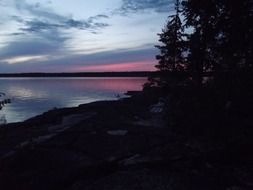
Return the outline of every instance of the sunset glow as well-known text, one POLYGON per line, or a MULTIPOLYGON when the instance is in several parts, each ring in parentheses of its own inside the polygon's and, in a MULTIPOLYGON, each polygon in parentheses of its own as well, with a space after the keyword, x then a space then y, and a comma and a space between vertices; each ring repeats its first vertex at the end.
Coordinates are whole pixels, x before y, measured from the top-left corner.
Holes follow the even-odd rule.
POLYGON ((132 1, 134 0, 97 0, 89 1, 77 0, 73 1, 69 0, 64 1, 56 0, 43 0, 39 1, 31 0, 0 0, 0 17, 1 21, 0 42, 0 68, 2 73, 29 72, 58 72, 101 71, 130 71, 153 70, 156 63, 155 57, 158 51, 154 46, 158 43, 158 38, 157 34, 165 24, 170 11, 173 11, 171 0, 148 1, 144 0, 132 1))
POLYGON ((73 69, 73 70, 89 72, 90 71, 97 71, 101 72, 106 71, 104 72, 109 71, 107 72, 114 71, 150 71, 154 70, 153 62, 144 61, 140 61, 141 62, 118 63, 112 64, 99 65, 85 66, 74 68, 73 69))

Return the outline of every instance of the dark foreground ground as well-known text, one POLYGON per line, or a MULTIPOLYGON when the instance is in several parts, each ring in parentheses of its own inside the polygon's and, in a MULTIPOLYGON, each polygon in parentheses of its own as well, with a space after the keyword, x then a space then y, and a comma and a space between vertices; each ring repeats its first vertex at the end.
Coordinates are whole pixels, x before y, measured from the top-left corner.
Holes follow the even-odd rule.
POLYGON ((1 128, 0 139, 0 189, 7 190, 97 190, 187 190, 212 190, 220 189, 229 190, 248 190, 253 189, 253 172, 251 150, 251 145, 247 139, 242 139, 236 145, 229 143, 217 148, 173 132, 167 124, 159 107, 150 112, 151 105, 157 103, 157 99, 144 101, 145 98, 137 97, 118 101, 108 101, 91 103, 74 108, 56 109, 22 123, 10 124, 1 128))

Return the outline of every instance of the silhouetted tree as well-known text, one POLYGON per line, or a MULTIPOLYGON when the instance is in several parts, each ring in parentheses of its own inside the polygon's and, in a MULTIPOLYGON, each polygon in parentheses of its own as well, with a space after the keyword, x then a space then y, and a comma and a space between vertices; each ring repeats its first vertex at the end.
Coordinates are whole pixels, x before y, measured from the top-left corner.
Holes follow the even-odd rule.
POLYGON ((197 86, 201 86, 203 81, 203 77, 206 72, 214 73, 216 77, 221 73, 227 72, 233 78, 231 74, 236 73, 242 68, 252 69, 253 65, 253 10, 253 4, 252 0, 237 1, 219 0, 210 0, 206 1, 192 0, 176 0, 175 7, 175 14, 170 16, 168 21, 165 27, 159 35, 160 39, 161 45, 155 46, 160 49, 160 54, 156 56, 159 64, 155 66, 162 72, 160 82, 166 84, 169 75, 173 72, 178 71, 187 70, 192 77, 193 81, 197 86))
POLYGON ((238 68, 245 67, 252 67, 252 55, 253 9, 253 4, 252 0, 237 1, 219 0, 210 0, 206 1, 192 0, 185 0, 182 2, 183 6, 183 15, 185 16, 186 24, 186 28, 193 30, 189 35, 189 54, 188 59, 190 72, 195 76, 196 83, 201 83, 202 79, 202 73, 207 71, 222 72, 236 72, 238 68))
POLYGON ((164 80, 167 76, 169 72, 180 71, 184 69, 184 62, 183 51, 184 47, 183 32, 183 28, 182 23, 180 17, 181 8, 180 7, 180 1, 176 0, 175 7, 175 14, 170 16, 168 21, 165 27, 162 31, 162 33, 158 34, 160 38, 159 41, 163 44, 155 46, 160 50, 160 54, 155 57, 159 61, 157 66, 156 67, 162 72, 163 78, 160 80, 164 80))
POLYGON ((216 38, 219 32, 216 27, 217 18, 219 9, 216 0, 203 1, 195 0, 187 0, 182 2, 183 6, 183 14, 185 17, 185 27, 189 29, 188 38, 188 45, 189 43, 188 50, 189 52, 187 62, 188 60, 188 69, 192 76, 194 81, 198 86, 202 84, 203 73, 208 71, 212 71, 216 65, 217 59, 215 52, 213 51, 216 44, 216 38))
POLYGON ((220 53, 223 63, 222 63, 226 70, 231 72, 235 72, 239 69, 243 67, 248 68, 252 67, 252 49, 253 43, 252 45, 253 23, 253 1, 251 0, 237 1, 233 1, 221 0, 222 6, 220 9, 220 17, 217 23, 217 28, 219 28, 221 33, 222 39, 221 45, 219 49, 220 53))

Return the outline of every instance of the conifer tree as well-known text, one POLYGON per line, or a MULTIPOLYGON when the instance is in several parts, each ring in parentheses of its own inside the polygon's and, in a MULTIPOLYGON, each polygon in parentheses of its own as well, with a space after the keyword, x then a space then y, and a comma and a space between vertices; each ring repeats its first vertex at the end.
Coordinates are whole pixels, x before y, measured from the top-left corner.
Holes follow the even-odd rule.
POLYGON ((182 54, 183 50, 183 30, 182 23, 180 17, 180 11, 181 13, 180 5, 180 1, 176 0, 175 7, 175 14, 170 16, 168 21, 165 27, 162 31, 162 33, 158 34, 160 38, 159 41, 163 44, 155 46, 160 50, 160 54, 156 56, 156 58, 159 62, 156 66, 161 72, 165 72, 178 71, 183 69, 183 58, 182 54))
POLYGON ((182 2, 183 6, 183 14, 186 20, 185 27, 191 29, 191 33, 188 34, 188 51, 189 53, 187 59, 188 65, 188 69, 194 81, 197 86, 201 86, 203 79, 203 73, 208 71, 212 71, 214 68, 216 60, 215 53, 213 50, 216 45, 216 37, 218 33, 216 29, 217 13, 217 4, 216 0, 205 1, 193 0, 186 0, 182 2))

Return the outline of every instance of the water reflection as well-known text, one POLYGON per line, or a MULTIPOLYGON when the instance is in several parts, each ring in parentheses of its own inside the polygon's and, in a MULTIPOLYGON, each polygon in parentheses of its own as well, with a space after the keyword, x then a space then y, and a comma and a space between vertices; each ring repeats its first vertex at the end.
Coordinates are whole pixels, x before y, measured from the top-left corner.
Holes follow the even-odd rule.
POLYGON ((43 90, 36 90, 27 88, 22 86, 14 85, 9 87, 8 95, 12 97, 18 97, 25 100, 26 99, 28 99, 32 97, 43 98, 47 98, 48 96, 48 94, 47 93, 42 91, 43 90))
POLYGON ((142 90, 142 85, 146 82, 146 78, 0 78, 0 90, 8 95, 12 99, 12 103, 5 106, 0 112, 0 117, 4 118, 8 123, 13 122, 22 121, 26 119, 42 113, 55 107, 69 107, 76 106, 80 104, 92 102, 92 101, 117 99, 118 93, 121 97, 127 90, 142 90))
POLYGON ((7 122, 6 117, 5 119, 5 115, 1 115, 0 118, 0 125, 6 124, 7 122))

